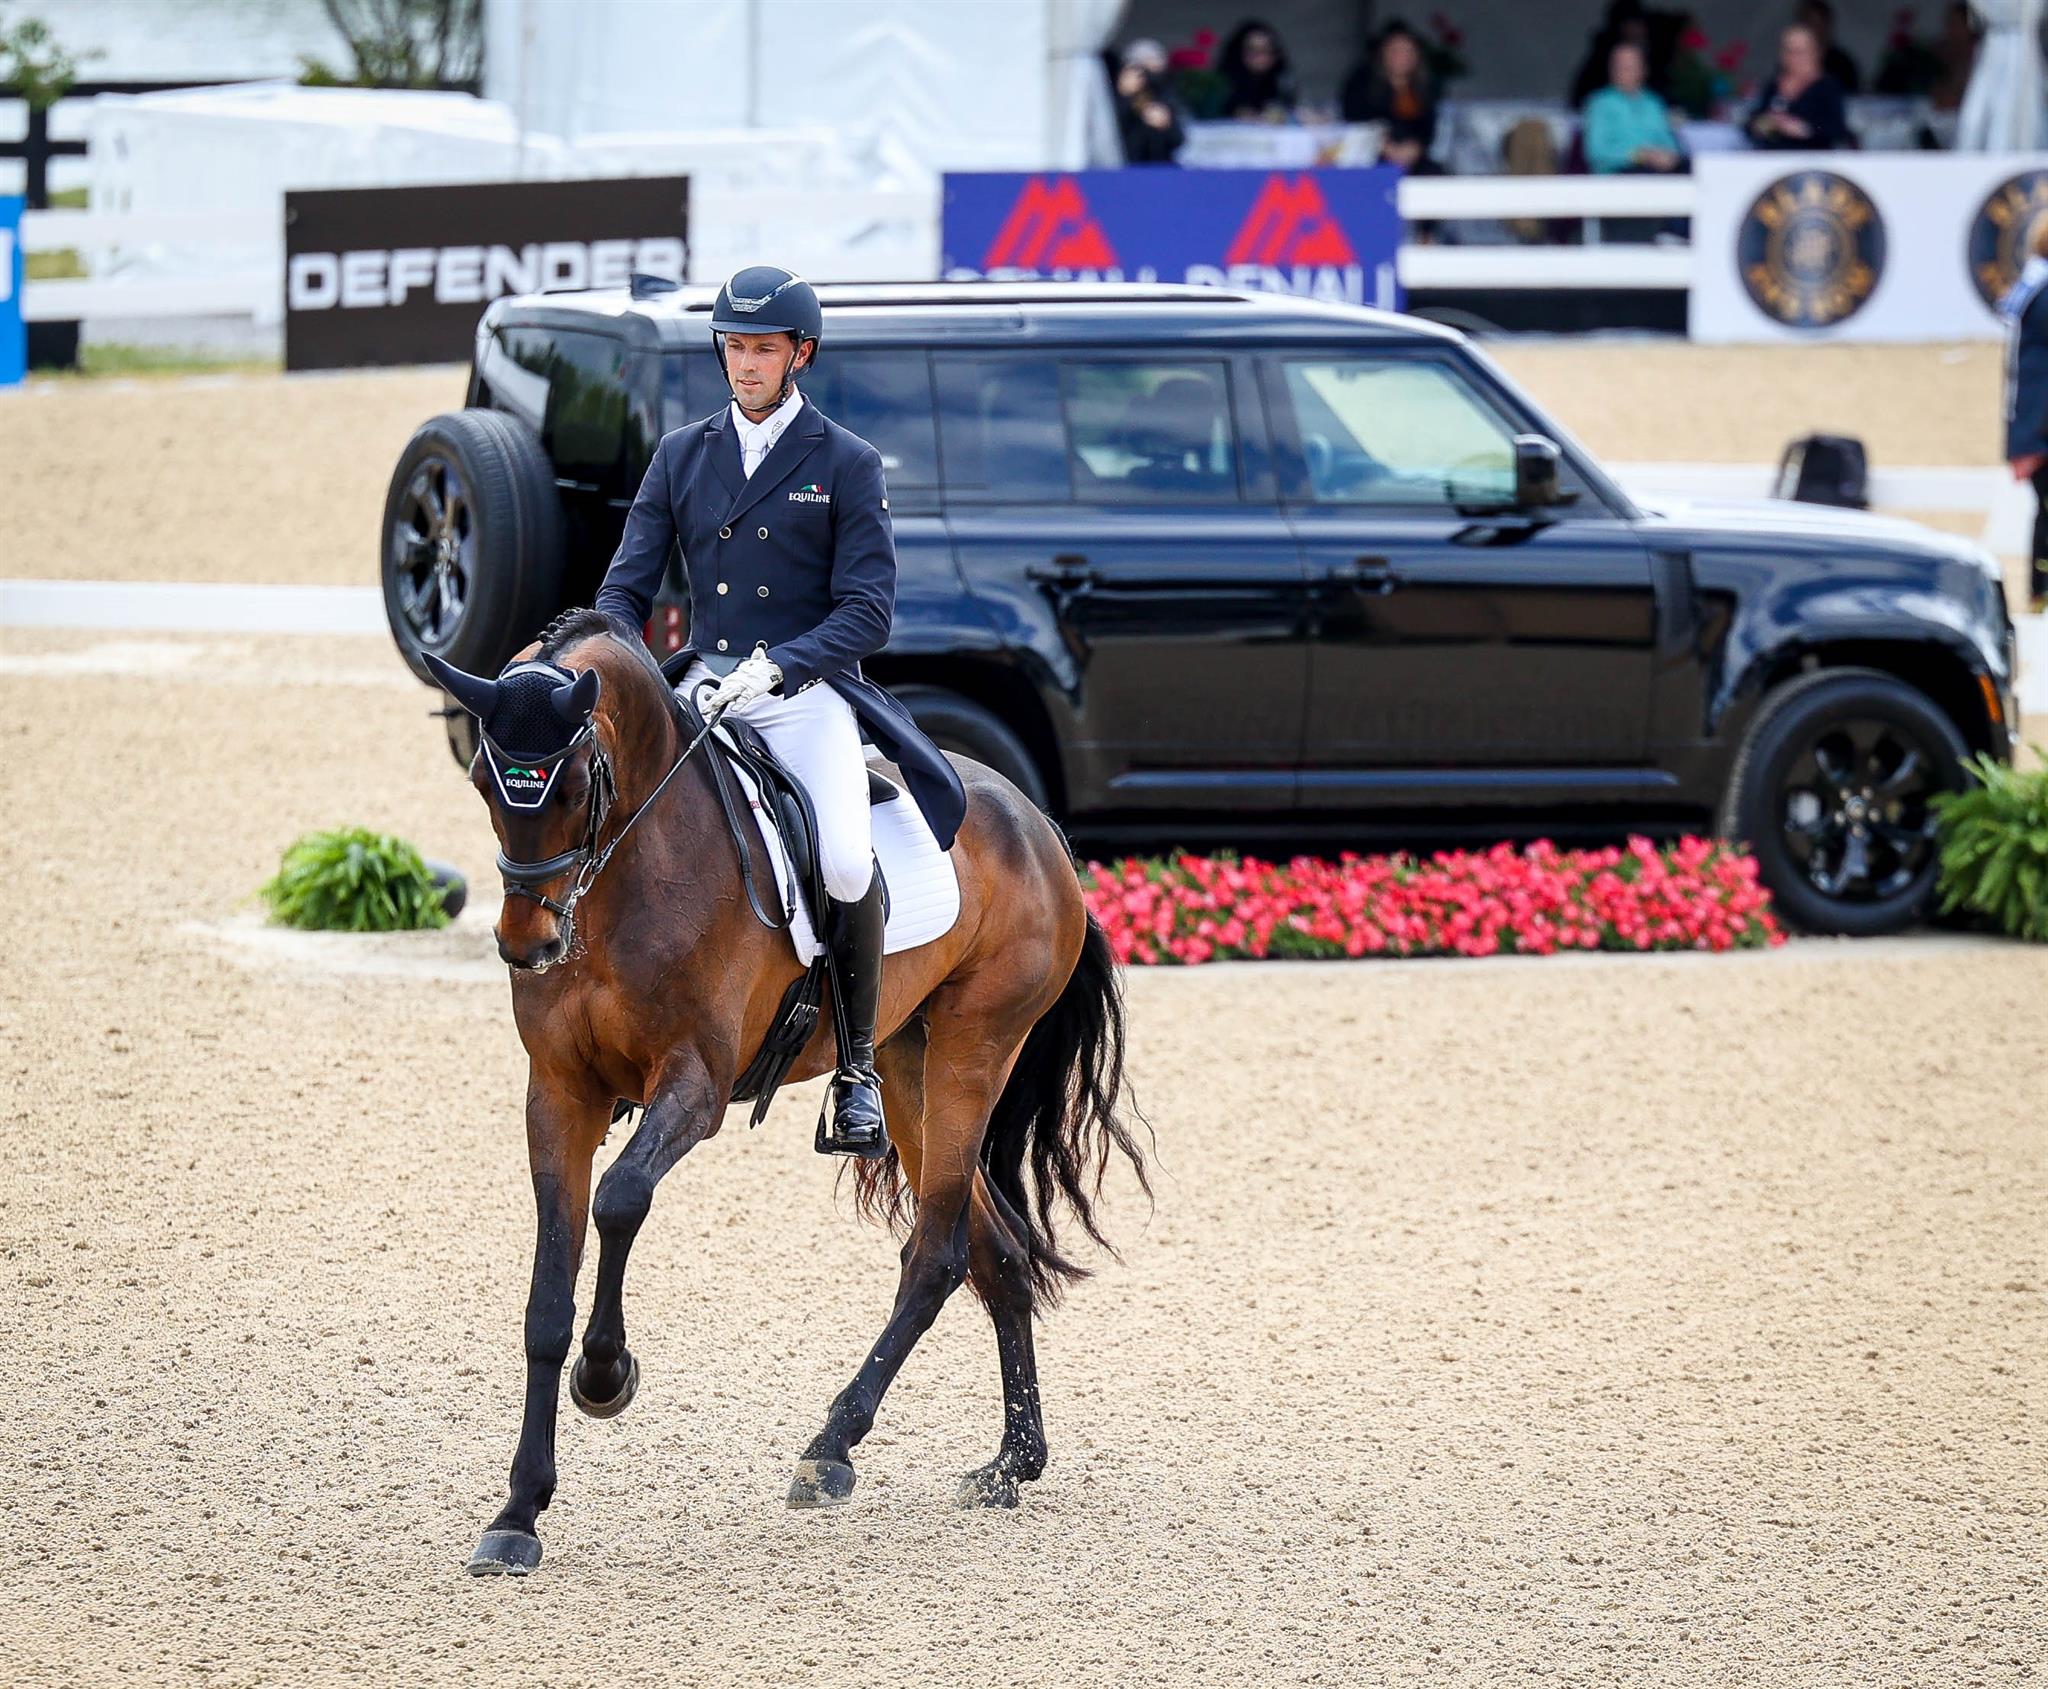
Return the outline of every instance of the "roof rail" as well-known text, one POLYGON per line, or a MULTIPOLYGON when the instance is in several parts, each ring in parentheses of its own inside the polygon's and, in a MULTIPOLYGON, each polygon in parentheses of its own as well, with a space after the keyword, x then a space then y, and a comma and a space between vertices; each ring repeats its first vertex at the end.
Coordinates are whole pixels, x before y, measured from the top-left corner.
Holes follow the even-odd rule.
MULTIPOLYGON (((821 303, 842 308, 901 305, 931 308, 971 309, 1047 305, 1078 307, 1123 303, 1190 307, 1252 303, 1254 296, 1243 291, 1167 284, 1155 288, 1099 286, 1073 288, 1050 282, 1038 291, 1023 291, 994 286, 934 283, 921 286, 890 284, 886 292, 870 283, 820 287, 821 303)), ((705 299, 684 304, 685 311, 709 311, 715 301, 705 299)))
POLYGON ((678 291, 682 285, 677 279, 638 271, 632 273, 629 280, 630 296, 635 299, 645 299, 678 291))

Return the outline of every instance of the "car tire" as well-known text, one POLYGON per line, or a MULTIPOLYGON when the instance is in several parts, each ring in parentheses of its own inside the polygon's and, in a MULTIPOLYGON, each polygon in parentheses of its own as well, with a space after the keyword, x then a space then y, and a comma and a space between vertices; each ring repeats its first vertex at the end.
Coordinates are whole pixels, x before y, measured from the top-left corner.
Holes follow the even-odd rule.
POLYGON ((1021 738, 992 711, 954 692, 933 686, 913 685, 890 689, 923 731, 942 750, 963 755, 984 764, 1007 778, 1043 811, 1050 811, 1049 796, 1044 776, 1021 738))
POLYGON ((1939 869, 1932 795, 1961 788, 1967 747, 1955 725, 1924 693, 1879 670, 1844 668, 1815 671, 1786 683, 1766 698, 1744 740, 1731 773, 1719 820, 1722 837, 1744 843, 1755 855, 1778 912, 1793 926, 1810 933, 1870 936, 1900 931, 1923 917, 1931 901, 1939 869))
POLYGON ((490 410, 470 409, 436 417, 417 430, 398 459, 387 493, 381 530, 380 566, 387 619, 400 653, 418 677, 429 680, 422 658, 428 651, 466 672, 494 676, 513 652, 532 638, 556 610, 564 572, 563 521, 551 464, 536 434, 518 420, 490 410))

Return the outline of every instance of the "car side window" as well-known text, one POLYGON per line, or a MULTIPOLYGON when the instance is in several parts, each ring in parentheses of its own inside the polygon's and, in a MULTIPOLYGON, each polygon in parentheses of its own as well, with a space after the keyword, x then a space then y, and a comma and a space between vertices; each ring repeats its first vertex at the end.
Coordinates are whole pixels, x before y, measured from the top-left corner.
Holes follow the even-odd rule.
POLYGON ((969 499, 1065 503, 1071 499, 1058 365, 1046 358, 941 353, 934 357, 943 481, 948 494, 969 499))
POLYGON ((1085 501, 1167 503, 1196 499, 1235 499, 1238 495, 1236 440, 1231 422, 1227 365, 1217 360, 1166 363, 1065 363, 1063 398, 1075 496, 1085 501))
POLYGON ((938 468, 929 371, 924 351, 913 348, 837 352, 828 344, 819 352, 816 372, 800 377, 802 388, 827 417, 874 445, 881 456, 887 485, 893 490, 927 489, 937 486, 938 468))
POLYGON ((1446 364, 1414 359, 1348 357, 1287 359, 1283 364, 1284 384, 1304 459, 1308 497, 1315 503, 1454 506, 1508 501, 1514 492, 1513 432, 1508 422, 1446 364))
POLYGON ((712 354, 707 349, 669 350, 661 355, 662 426, 665 433, 696 420, 718 408, 723 390, 712 354))
POLYGON ((545 389, 545 411, 538 424, 559 474, 574 479, 599 479, 621 460, 629 405, 627 370, 628 350, 624 342, 604 335, 551 329, 514 328, 500 331, 498 339, 511 368, 493 363, 498 382, 516 386, 521 373, 545 389))

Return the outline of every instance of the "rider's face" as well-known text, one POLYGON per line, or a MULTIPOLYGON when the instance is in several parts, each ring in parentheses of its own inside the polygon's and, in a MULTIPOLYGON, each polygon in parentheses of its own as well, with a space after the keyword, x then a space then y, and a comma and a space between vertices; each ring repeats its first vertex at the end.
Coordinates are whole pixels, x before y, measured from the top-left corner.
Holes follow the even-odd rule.
POLYGON ((793 367, 799 370, 809 361, 812 343, 804 342, 800 347, 789 333, 734 333, 724 335, 724 350, 727 377, 734 396, 743 411, 766 413, 778 403, 785 379, 793 367))

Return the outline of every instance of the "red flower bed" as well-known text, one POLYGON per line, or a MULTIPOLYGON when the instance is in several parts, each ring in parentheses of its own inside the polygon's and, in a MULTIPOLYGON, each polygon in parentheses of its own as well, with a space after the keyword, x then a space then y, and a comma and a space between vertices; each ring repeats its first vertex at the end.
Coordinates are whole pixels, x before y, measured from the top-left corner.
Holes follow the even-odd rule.
POLYGON ((1346 854, 1334 862, 1301 856, 1283 865, 1252 858, 1181 856, 1087 864, 1080 872, 1084 894, 1120 962, 1189 964, 1227 958, 1549 954, 1565 950, 1725 950, 1783 943, 1754 859, 1714 840, 1688 837, 1666 848, 1635 837, 1623 848, 1563 852, 1544 840, 1519 850, 1505 843, 1483 853, 1444 852, 1427 859, 1346 854))

